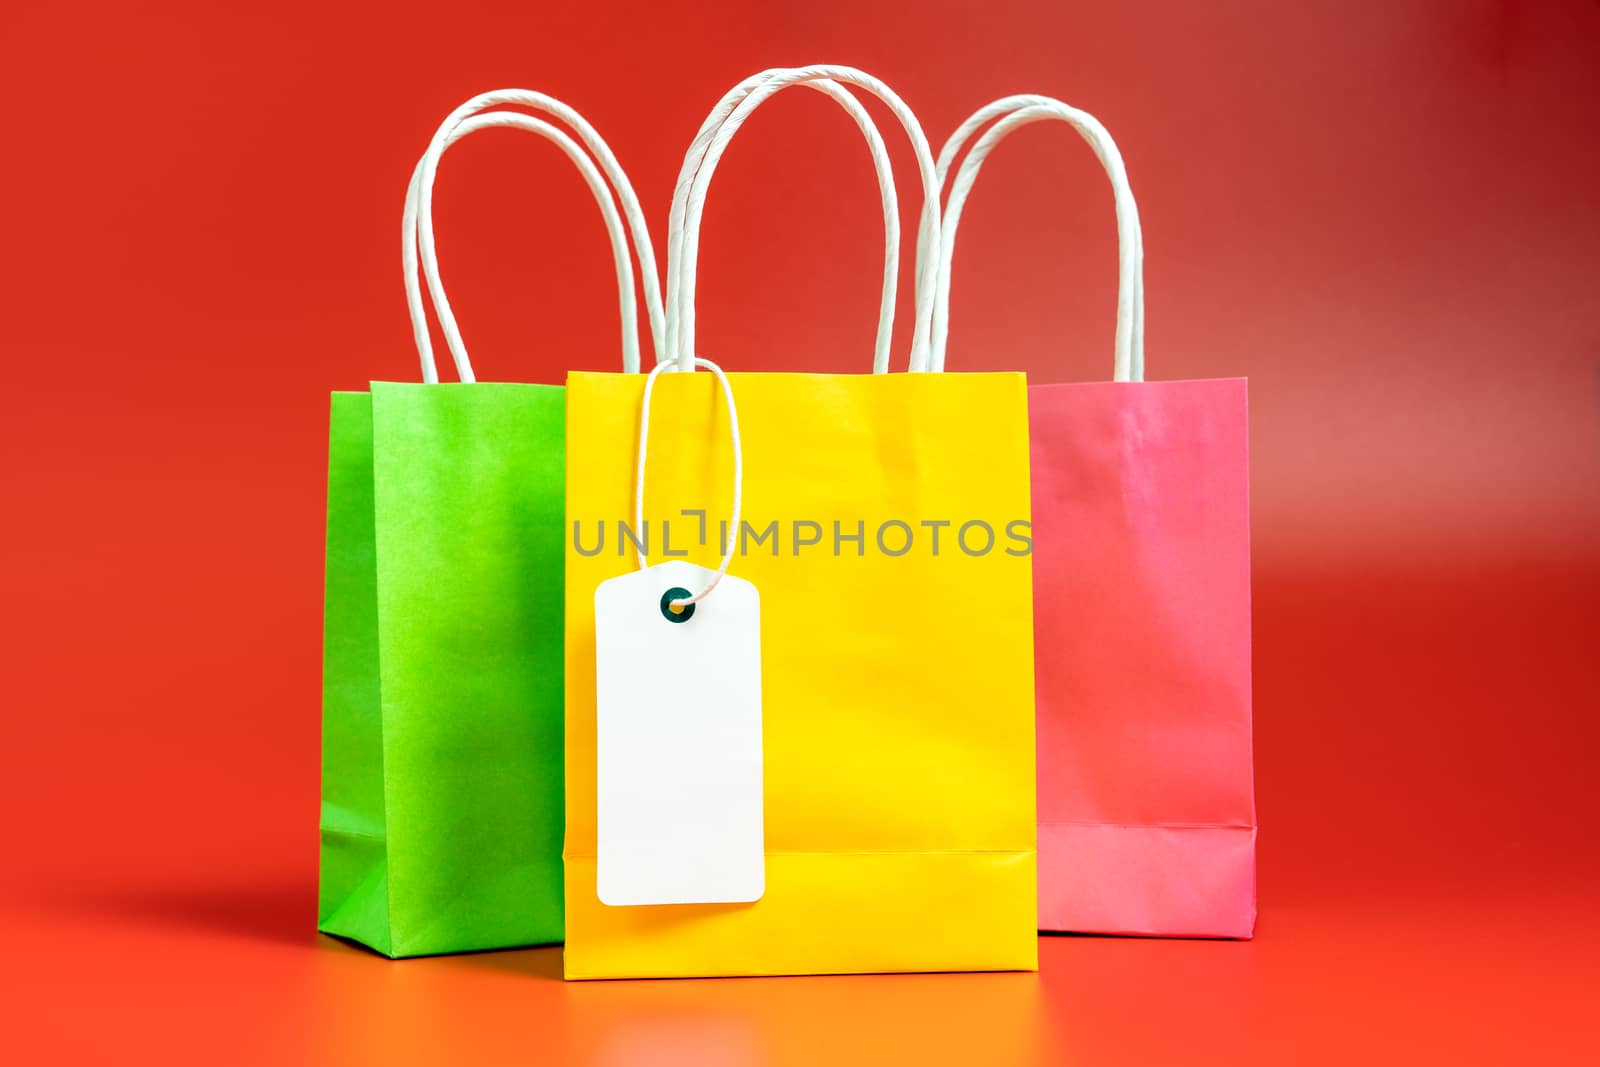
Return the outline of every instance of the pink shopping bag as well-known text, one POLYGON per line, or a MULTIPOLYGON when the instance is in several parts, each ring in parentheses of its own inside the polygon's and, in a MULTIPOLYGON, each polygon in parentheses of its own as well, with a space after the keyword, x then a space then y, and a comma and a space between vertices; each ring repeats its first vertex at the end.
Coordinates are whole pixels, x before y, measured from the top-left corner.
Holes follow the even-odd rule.
POLYGON ((1002 99, 974 114, 946 144, 938 164, 941 182, 966 141, 990 120, 999 119, 974 145, 955 176, 944 218, 931 370, 942 370, 947 329, 950 262, 964 201, 987 154, 1014 129, 1032 122, 1055 119, 1072 124, 1096 152, 1114 183, 1121 246, 1116 381, 1030 386, 1038 784, 1039 922, 1044 930, 1146 935, 1249 938, 1254 928, 1256 819, 1253 793, 1246 381, 1242 379, 1143 382, 1142 236, 1122 160, 1109 135, 1093 117, 1042 96, 1002 99))

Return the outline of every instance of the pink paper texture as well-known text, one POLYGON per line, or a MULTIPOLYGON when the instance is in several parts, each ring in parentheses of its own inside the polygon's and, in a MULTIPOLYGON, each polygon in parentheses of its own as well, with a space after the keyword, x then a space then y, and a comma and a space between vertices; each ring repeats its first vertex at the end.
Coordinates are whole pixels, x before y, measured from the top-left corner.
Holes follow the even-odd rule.
POLYGON ((1255 921, 1255 814, 1252 765, 1247 399, 1244 379, 1044 385, 1030 388, 1039 790, 1040 926, 1047 930, 1126 934, 1249 938, 1255 921))

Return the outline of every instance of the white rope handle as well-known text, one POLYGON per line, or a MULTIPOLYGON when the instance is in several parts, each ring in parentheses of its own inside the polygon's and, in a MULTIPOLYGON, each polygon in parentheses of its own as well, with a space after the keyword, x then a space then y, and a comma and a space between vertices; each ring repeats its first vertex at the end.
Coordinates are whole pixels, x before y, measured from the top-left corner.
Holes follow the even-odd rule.
MULTIPOLYGON (((729 538, 724 555, 714 577, 705 589, 687 599, 674 599, 668 606, 680 610, 704 599, 715 589, 727 572, 739 541, 742 499, 742 447, 736 408, 730 384, 721 368, 709 360, 696 358, 696 365, 711 371, 720 384, 728 411, 734 467, 734 479, 729 538)), ((672 361, 661 361, 649 372, 644 387, 640 420, 635 489, 634 514, 635 530, 643 530, 644 492, 651 399, 656 378, 662 371, 676 368, 672 361)), ((638 566, 641 570, 648 566, 643 544, 636 542, 638 566)))
POLYGON ((938 284, 933 326, 933 370, 943 370, 948 339, 949 299, 955 240, 965 202, 985 160, 1002 139, 1022 126, 1041 121, 1063 121, 1074 127, 1094 151, 1111 180, 1118 227, 1119 284, 1113 378, 1117 381, 1143 381, 1144 371, 1144 304, 1142 228, 1122 157, 1108 131, 1091 115, 1053 98, 1020 94, 995 101, 975 113, 959 127, 942 149, 937 170, 942 184, 961 148, 977 129, 998 116, 1003 116, 973 146, 958 170, 944 210, 942 238, 932 237, 926 217, 920 229, 917 268, 919 282, 929 271, 930 254, 938 284))
MULTIPOLYGON (((695 364, 694 326, 695 315, 694 296, 700 223, 710 179, 731 138, 758 105, 787 86, 831 80, 862 88, 885 101, 912 141, 924 190, 924 203, 934 205, 926 217, 934 241, 939 238, 938 187, 932 154, 919 122, 901 99, 882 82, 854 68, 832 64, 792 68, 774 68, 740 85, 751 86, 718 123, 719 110, 741 91, 737 88, 722 101, 704 123, 680 173, 679 186, 689 186, 682 195, 683 211, 678 244, 669 243, 668 264, 669 355, 681 370, 692 370, 695 364), (708 139, 702 154, 698 148, 703 137, 708 139)), ((922 370, 928 366, 935 277, 931 274, 919 280, 916 303, 917 318, 912 347, 912 369, 922 370)))
MULTIPOLYGON (((897 194, 887 149, 877 125, 854 95, 830 79, 802 83, 830 98, 843 107, 866 138, 880 190, 885 232, 884 276, 874 354, 874 373, 887 372, 898 290, 900 227, 897 194)), ((674 191, 668 234, 669 264, 681 252, 687 201, 694 177, 704 160, 708 146, 725 119, 754 88, 771 77, 777 71, 764 71, 739 83, 723 97, 702 124, 687 154, 674 191)), ((669 352, 677 342, 677 317, 669 314, 669 352)))
MULTIPOLYGON (((432 220, 432 191, 439 161, 445 149, 462 135, 454 131, 480 113, 500 105, 514 105, 550 114, 570 126, 615 190, 634 240, 653 340, 658 355, 664 350, 665 316, 652 244, 642 209, 629 180, 605 141, 578 112, 557 99, 530 90, 508 89, 479 94, 456 109, 439 126, 413 175, 403 219, 403 253, 408 301, 425 382, 438 380, 420 292, 415 278, 418 250, 435 311, 462 382, 476 380, 460 332, 439 276, 432 220)), ((594 162, 584 165, 588 158, 565 133, 541 121, 512 112, 495 112, 502 119, 469 128, 468 133, 492 125, 512 126, 545 136, 555 142, 579 167, 599 200, 600 191, 592 177, 594 162)), ((628 371, 638 370, 636 312, 624 311, 624 363, 628 371)), ((614 205, 609 213, 603 206, 615 253, 619 228, 612 225, 614 205)), ((633 306, 632 271, 629 267, 626 306, 633 306)), ((612 191, 606 189, 605 198, 609 204, 612 191)), ((619 264, 619 291, 622 284, 619 264)))
MULTIPOLYGON (((474 116, 454 126, 445 142, 445 147, 478 130, 494 127, 510 127, 538 134, 558 145, 577 166, 599 205, 608 233, 616 266, 625 370, 636 371, 639 364, 637 315, 632 258, 623 224, 612 197, 611 189, 589 156, 561 130, 536 118, 513 112, 491 111, 474 116)), ((437 382, 437 374, 424 311, 418 267, 418 243, 420 196, 419 181, 423 168, 420 159, 409 185, 403 217, 403 239, 402 256, 408 306, 421 359, 424 382, 437 382)), ((421 256, 421 271, 427 275, 430 285, 443 289, 435 249, 430 245, 421 256)), ((461 381, 475 380, 464 347, 452 353, 461 381)), ((453 343, 461 344, 458 333, 453 343)))

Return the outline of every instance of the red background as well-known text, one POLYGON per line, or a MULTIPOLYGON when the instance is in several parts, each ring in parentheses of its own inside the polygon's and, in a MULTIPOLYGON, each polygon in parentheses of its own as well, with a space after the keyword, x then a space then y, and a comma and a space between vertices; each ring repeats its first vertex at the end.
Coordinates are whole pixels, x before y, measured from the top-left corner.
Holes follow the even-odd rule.
MULTIPOLYGON (((4 768, 0 1045, 17 1063, 159 1052, 178 1059, 288 1061, 864 1062, 1367 1061, 1576 1060, 1597 975, 1592 771, 1600 717, 1596 606, 1600 583, 1600 11, 1593 2, 823 4, 786 2, 700 5, 39 3, 12 1, 0 16, 0 96, 7 106, 0 296, 4 312, 4 768), (1249 375, 1252 407, 1256 714, 1261 846, 1259 938, 1250 944, 1049 938, 1040 974, 561 985, 553 949, 393 964, 313 934, 327 392, 417 374, 397 269, 404 181, 438 120, 472 92, 509 85, 547 90, 583 110, 629 169, 663 248, 665 211, 684 146, 720 92, 761 67, 821 61, 856 64, 885 78, 917 110, 936 145, 972 108, 1011 91, 1054 94, 1101 117, 1123 147, 1147 230, 1151 378, 1249 375)), ((713 185, 702 260, 700 351, 739 369, 859 370, 869 366, 882 233, 868 158, 851 123, 813 93, 784 93, 739 135, 713 185)), ((481 378, 559 382, 566 369, 616 367, 614 292, 601 224, 575 172, 549 147, 501 130, 453 151, 437 196, 441 256, 481 378)), ((1115 252, 1109 196, 1093 158, 1062 126, 1021 132, 986 168, 961 231, 950 351, 952 369, 1025 369, 1042 382, 1110 373, 1115 252)), ((909 213, 918 197, 902 138, 880 109, 909 213)))

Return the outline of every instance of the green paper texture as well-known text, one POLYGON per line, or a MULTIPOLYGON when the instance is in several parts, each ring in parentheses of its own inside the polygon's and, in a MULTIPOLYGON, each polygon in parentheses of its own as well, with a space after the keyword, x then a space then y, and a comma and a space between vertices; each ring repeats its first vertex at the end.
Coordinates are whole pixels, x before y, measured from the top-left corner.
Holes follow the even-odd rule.
POLYGON ((547 385, 373 383, 370 393, 334 393, 331 402, 324 654, 321 838, 318 929, 399 957, 556 942, 562 939, 563 709, 564 389, 547 385))

